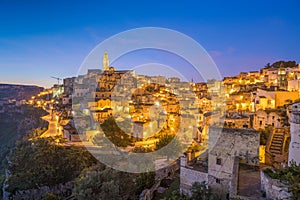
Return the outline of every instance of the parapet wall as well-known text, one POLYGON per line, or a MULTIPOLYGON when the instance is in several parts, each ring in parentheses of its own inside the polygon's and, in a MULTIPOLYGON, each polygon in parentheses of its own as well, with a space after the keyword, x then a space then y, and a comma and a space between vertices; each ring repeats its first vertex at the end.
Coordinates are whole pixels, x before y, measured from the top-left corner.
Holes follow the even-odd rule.
POLYGON ((276 179, 273 179, 266 174, 265 175, 264 171, 261 171, 261 189, 264 193, 265 192, 267 200, 289 200, 291 199, 291 195, 288 191, 288 185, 283 183, 276 179))
POLYGON ((201 183, 202 182, 208 182, 208 173, 201 172, 191 168, 190 170, 188 167, 181 167, 180 170, 180 185, 181 193, 184 194, 190 195, 190 190, 193 183, 197 182, 201 183))

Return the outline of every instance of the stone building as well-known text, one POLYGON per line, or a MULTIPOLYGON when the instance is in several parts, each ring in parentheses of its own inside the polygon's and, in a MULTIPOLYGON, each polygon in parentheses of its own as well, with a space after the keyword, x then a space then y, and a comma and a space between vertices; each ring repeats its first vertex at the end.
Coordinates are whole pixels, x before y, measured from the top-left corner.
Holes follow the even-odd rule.
POLYGON ((289 101, 294 101, 298 99, 299 99, 299 95, 298 91, 290 92, 289 91, 277 90, 276 87, 273 89, 257 89, 257 97, 255 98, 255 102, 256 110, 261 109, 272 108, 276 108, 282 106, 289 103, 289 101))
POLYGON ((110 65, 109 61, 108 54, 109 53, 105 52, 103 58, 103 64, 102 65, 103 69, 102 67, 103 71, 108 70, 108 69, 110 65))
POLYGON ((290 91, 298 91, 300 88, 300 80, 298 79, 294 80, 289 80, 288 83, 287 90, 290 91))
POLYGON ((237 115, 232 115, 226 116, 224 124, 225 127, 230 128, 236 128, 240 129, 247 128, 251 128, 250 117, 250 116, 243 115, 239 115, 235 114, 237 115))
POLYGON ((252 99, 252 93, 248 92, 236 92, 226 96, 227 103, 231 103, 229 104, 233 106, 231 107, 227 107, 231 110, 240 111, 254 111, 254 105, 252 99))
POLYGON ((214 127, 210 127, 209 134, 208 150, 206 152, 207 155, 202 154, 193 160, 188 160, 186 155, 181 157, 180 189, 182 194, 190 194, 190 188, 194 182, 206 182, 212 189, 212 190, 220 195, 221 199, 232 198, 236 197, 238 193, 237 189, 238 187, 238 183, 239 165, 242 164, 253 166, 257 166, 259 163, 259 133, 251 129, 235 129, 214 127))
POLYGON ((253 123, 253 127, 255 130, 264 129, 268 126, 271 126, 275 128, 281 128, 284 126, 286 117, 286 112, 285 110, 275 109, 271 109, 261 110, 262 109, 255 111, 253 123))
POLYGON ((141 121, 135 121, 133 124, 132 136, 138 140, 142 140, 144 137, 144 126, 145 122, 141 121))
POLYGON ((88 94, 90 90, 88 85, 86 84, 80 84, 76 83, 75 82, 74 87, 73 97, 86 97, 88 94))
POLYGON ((300 103, 296 103, 292 105, 292 109, 290 119, 290 125, 291 141, 289 147, 289 159, 288 157, 289 163, 292 161, 296 162, 296 164, 300 165, 300 103))
POLYGON ((67 78, 63 79, 64 93, 67 95, 72 95, 73 91, 74 88, 73 88, 75 80, 76 80, 76 77, 70 77, 72 78, 67 78))
POLYGON ((76 129, 73 121, 70 121, 69 123, 61 127, 63 127, 63 136, 70 142, 80 142, 81 140, 81 139, 77 130, 76 129))
POLYGON ((212 102, 211 98, 207 97, 200 97, 202 98, 197 98, 199 104, 199 108, 202 110, 200 111, 207 112, 212 110, 212 102))
MULTIPOLYGON (((133 71, 127 70, 117 70, 113 67, 109 66, 109 61, 107 52, 103 57, 103 64, 101 74, 98 69, 94 74, 92 71, 89 71, 89 74, 93 74, 89 78, 93 78, 96 85, 94 89, 90 91, 90 97, 87 102, 87 106, 89 111, 90 111, 91 119, 102 124, 108 117, 112 116, 112 103, 121 99, 122 99, 122 92, 129 88, 133 88, 135 84, 134 76, 133 75, 133 71)), ((125 105, 121 104, 118 104, 118 109, 123 110, 125 105)))
POLYGON ((112 109, 110 108, 105 108, 105 109, 90 111, 90 115, 91 115, 93 121, 99 122, 100 124, 102 123, 108 118, 112 116, 112 109))

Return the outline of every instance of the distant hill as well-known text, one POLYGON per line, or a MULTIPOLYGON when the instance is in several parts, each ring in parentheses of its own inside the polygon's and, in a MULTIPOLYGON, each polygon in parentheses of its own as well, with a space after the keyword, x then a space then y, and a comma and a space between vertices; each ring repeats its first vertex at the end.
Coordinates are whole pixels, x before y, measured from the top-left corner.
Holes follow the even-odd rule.
POLYGON ((27 100, 31 98, 31 96, 37 95, 40 92, 45 88, 42 87, 26 85, 22 85, 6 84, 0 84, 0 100, 7 100, 12 99, 21 100, 25 99, 27 100))

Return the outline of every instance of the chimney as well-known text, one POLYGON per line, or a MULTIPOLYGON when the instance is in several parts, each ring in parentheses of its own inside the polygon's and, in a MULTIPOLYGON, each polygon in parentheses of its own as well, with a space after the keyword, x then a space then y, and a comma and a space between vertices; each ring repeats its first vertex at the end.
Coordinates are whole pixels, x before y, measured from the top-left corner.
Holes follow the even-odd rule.
POLYGON ((182 156, 180 158, 180 164, 182 167, 186 167, 187 165, 187 154, 186 153, 182 154, 182 156))

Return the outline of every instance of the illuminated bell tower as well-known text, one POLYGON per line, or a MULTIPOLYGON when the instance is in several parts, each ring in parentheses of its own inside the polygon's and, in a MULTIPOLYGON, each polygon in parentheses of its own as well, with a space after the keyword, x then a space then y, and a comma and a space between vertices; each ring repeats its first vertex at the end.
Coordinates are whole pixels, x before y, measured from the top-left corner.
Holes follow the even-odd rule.
POLYGON ((103 58, 103 70, 108 70, 109 68, 109 61, 107 52, 105 52, 103 58))

